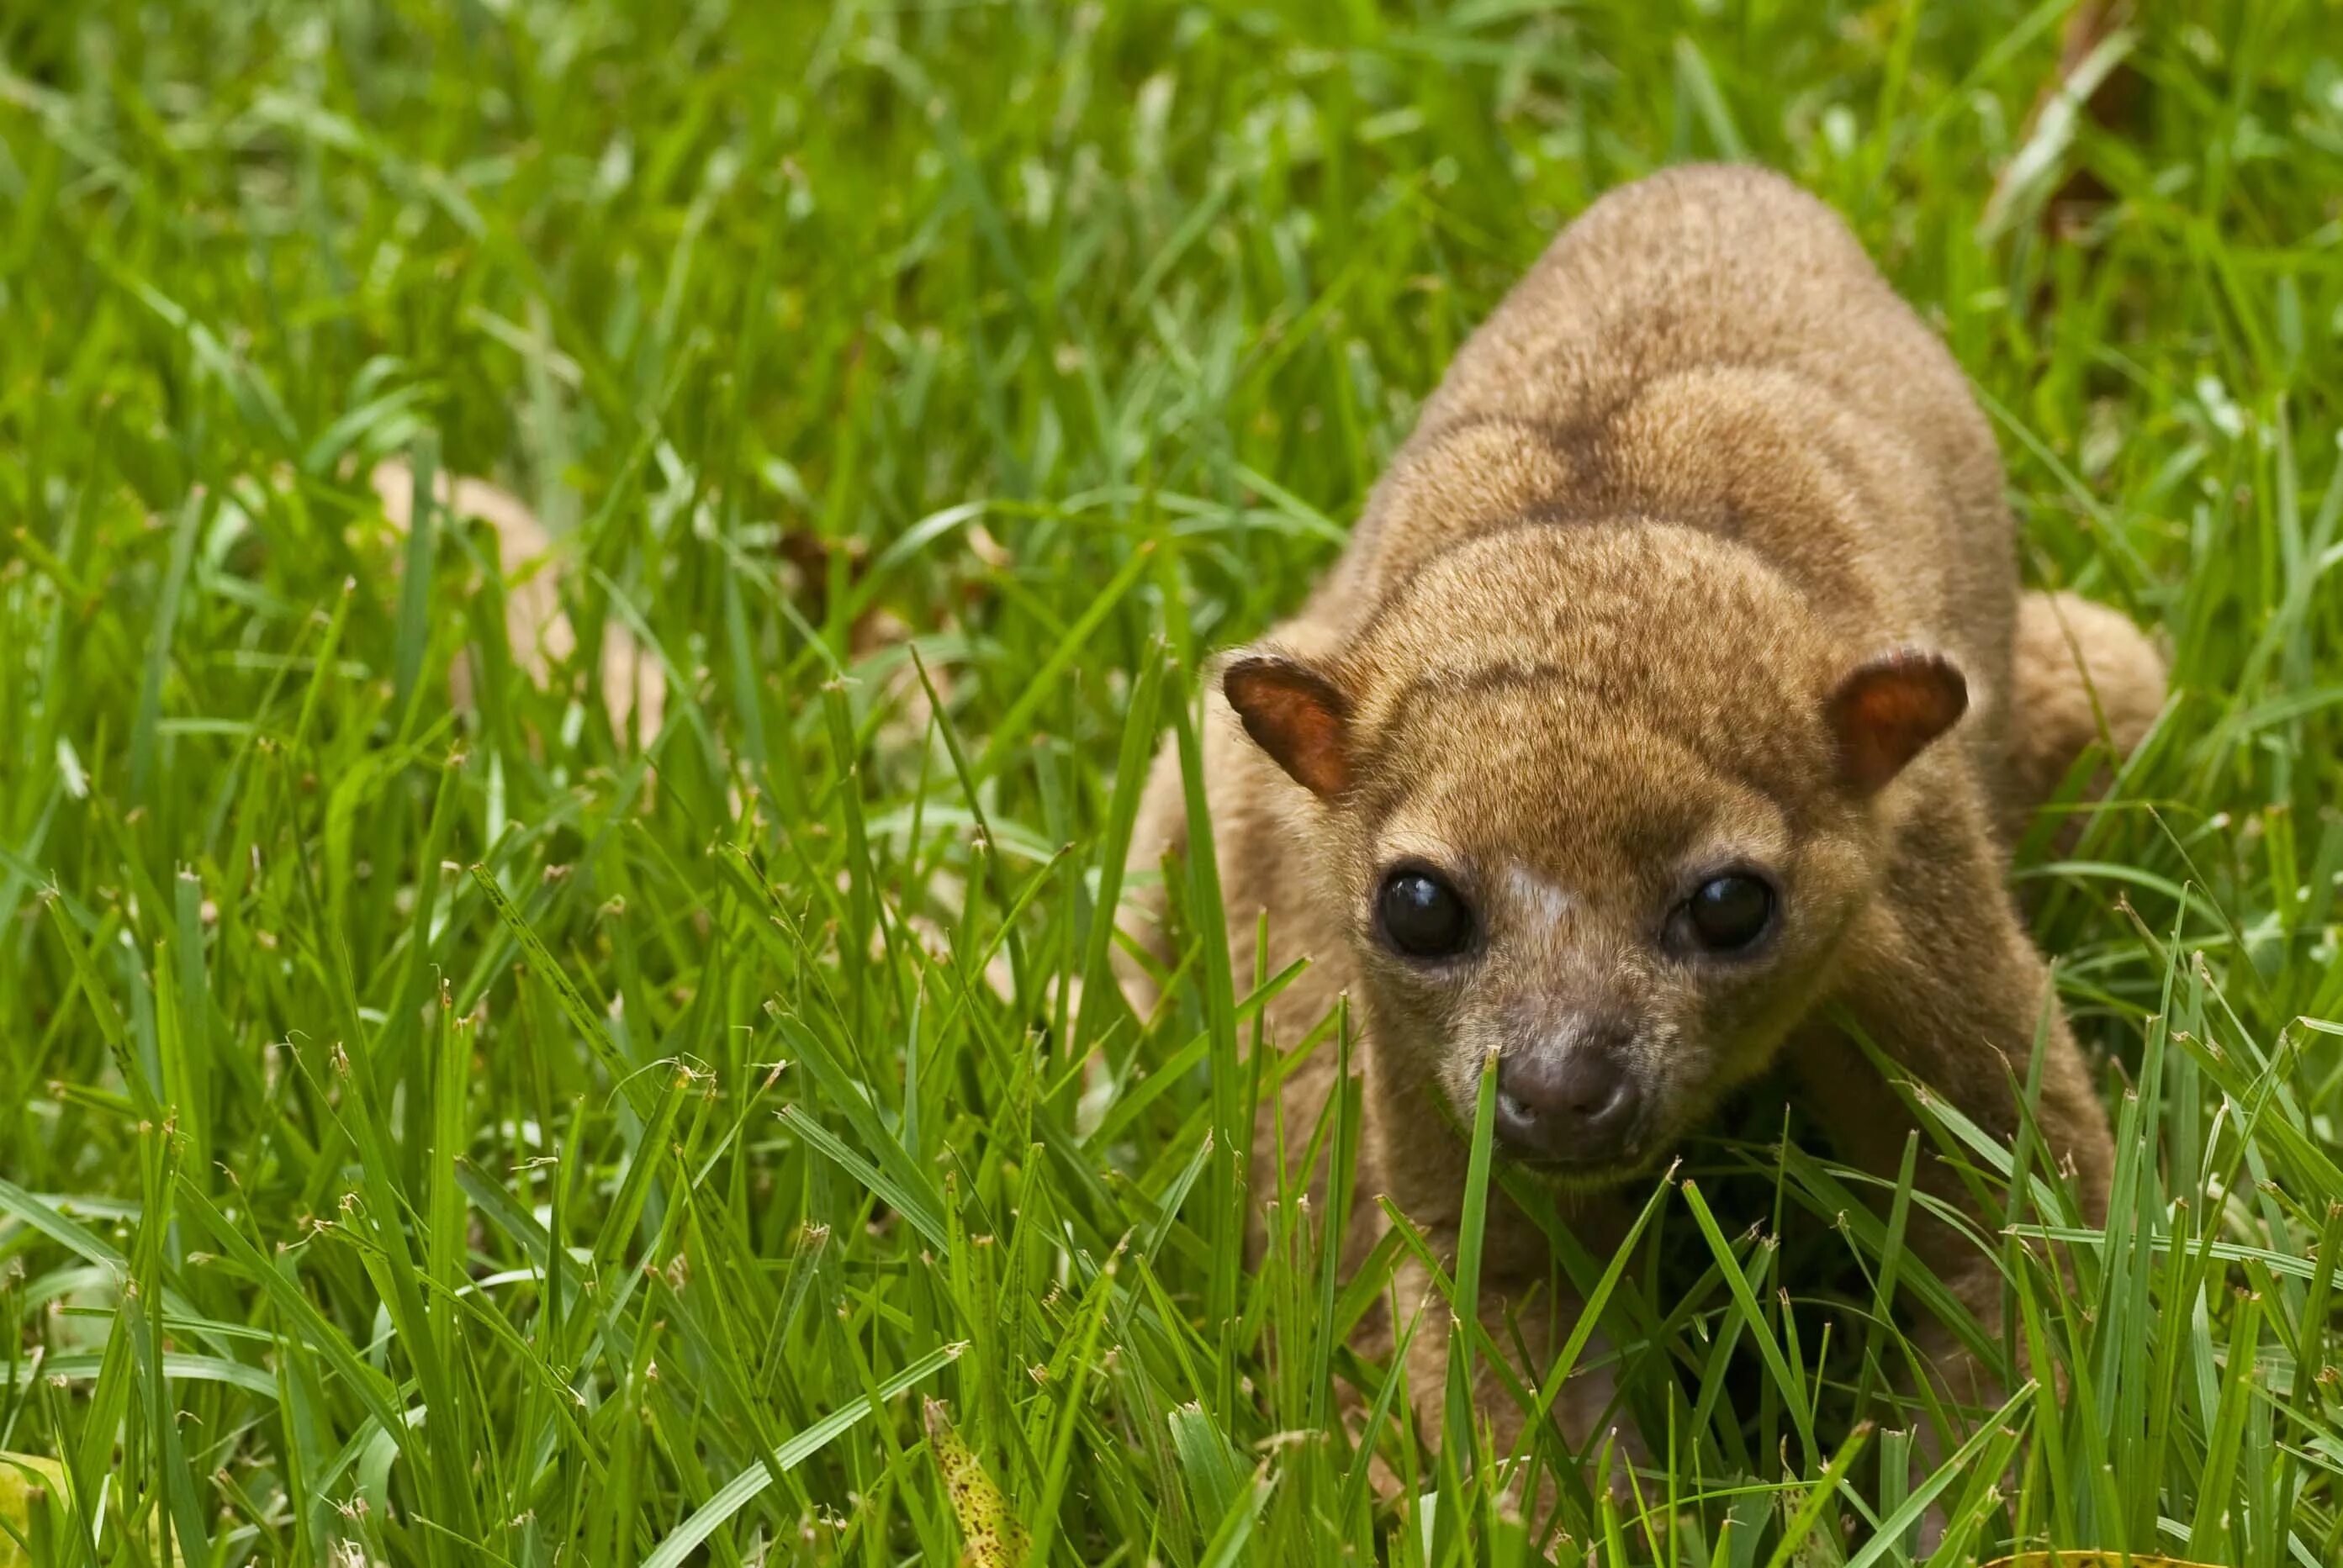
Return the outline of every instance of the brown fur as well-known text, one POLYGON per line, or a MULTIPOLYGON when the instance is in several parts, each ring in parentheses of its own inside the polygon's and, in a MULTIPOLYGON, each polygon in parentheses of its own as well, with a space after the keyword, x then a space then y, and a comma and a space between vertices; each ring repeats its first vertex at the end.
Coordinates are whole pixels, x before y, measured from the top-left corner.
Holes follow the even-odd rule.
MULTIPOLYGON (((2013 842, 2023 831, 2032 809, 2056 793, 2087 748, 2127 755, 2147 734, 2159 715, 2165 698, 2164 660, 2146 637, 2121 612, 2066 592, 2025 594, 2020 605, 2014 650, 2016 689, 2026 694, 2025 721, 2012 737, 2009 789, 2004 801, 2004 831, 2013 842)), ((2110 774, 2102 767, 2093 778, 2102 787, 2110 774)))
MULTIPOLYGON (((1615 1181, 1654 1167, 1729 1090, 1782 1059, 1848 1157, 1892 1174, 1907 1125, 1894 1091, 1825 1017, 1842 1005, 1895 1060, 1987 1129, 2008 1135, 2039 1019, 2051 1020, 2036 1116, 2095 1210, 2104 1201, 2110 1142, 2100 1104, 2004 886, 2007 834, 2095 737, 2136 742, 2161 701, 2161 665, 2122 617, 2076 599, 2019 594, 1997 454, 1958 369, 1825 207, 1777 177, 1745 168, 1681 168, 1617 191, 1574 223, 1462 351, 1362 517, 1346 553, 1300 614, 1237 661, 1209 700, 1202 759, 1239 989, 1252 983, 1255 921, 1267 913, 1271 973, 1302 956, 1312 966, 1270 1006, 1271 1032, 1290 1046, 1347 992, 1362 1020, 1365 1120, 1353 1251, 1371 1239, 1384 1193, 1443 1251, 1455 1245, 1475 1079, 1486 1056, 1583 1050, 1591 1018, 1612 1030, 1644 1108, 1627 1153, 1557 1184, 1567 1215, 1599 1254, 1625 1221, 1615 1181), (1405 858, 1438 866, 1467 896, 1485 935, 1473 957, 1429 968, 1379 941, 1373 914, 1381 877, 1405 858), (1658 937, 1686 888, 1726 863, 1762 867, 1779 890, 1779 927, 1753 959, 1688 958, 1658 937)), ((1501 1346, 1519 1322, 1537 1380, 1571 1325, 1543 1233, 1504 1201, 1491 1208, 1482 1310, 1501 1346)), ((1262 1116, 1253 1190, 1271 1193, 1276 1119, 1302 1148, 1332 1088, 1333 1051, 1305 1060, 1262 1116)), ((1133 860, 1150 866, 1187 839, 1176 756, 1167 749, 1148 786, 1133 860)), ((1942 1229, 1915 1241, 1956 1292, 1990 1312, 1993 1268, 1942 1229)), ((1408 1367, 1420 1417, 1438 1424, 1444 1335, 1420 1332, 1408 1367)), ((1582 1443, 1610 1397, 1600 1376, 1584 1375, 1555 1404, 1564 1434, 1582 1443)), ((1938 1372, 1965 1398, 1993 1392, 1944 1336, 1938 1372)), ((1520 1418, 1491 1382, 1481 1411, 1510 1445, 1520 1418)), ((1403 1315, 1432 1300, 1424 1271, 1401 1269, 1403 1315)), ((1926 1184, 1957 1201, 1959 1183, 1933 1169, 1926 1184)))

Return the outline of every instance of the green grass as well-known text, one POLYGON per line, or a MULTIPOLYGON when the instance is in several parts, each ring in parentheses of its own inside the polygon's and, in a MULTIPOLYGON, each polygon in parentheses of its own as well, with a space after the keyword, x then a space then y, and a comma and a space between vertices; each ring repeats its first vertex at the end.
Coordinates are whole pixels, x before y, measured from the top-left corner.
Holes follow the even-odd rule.
POLYGON ((2335 1277, 2343 1201, 2343 35, 2323 5, 2152 3, 2127 47, 2136 114, 2027 125, 2067 7, 1994 4, 1167 5, 55 0, 0 10, 0 1450, 60 1459, 74 1481, 31 1528, 35 1561, 949 1563, 962 1547, 947 1478, 990 1477, 1037 1562, 1899 1563, 1927 1499, 1952 1524, 1945 1563, 2017 1543, 2126 1548, 2272 1568, 2343 1562, 2343 1404, 2335 1277), (1585 1258, 1628 1406, 1667 1462, 1617 1511, 1554 1452, 1555 1510, 1513 1523, 1469 1432, 1421 1450, 1392 1380, 1341 1343, 1397 1252, 1346 1284, 1291 1223, 1243 1269, 1241 1157, 1256 1013, 1204 942, 1145 1021, 1104 980, 1137 769, 1192 694, 1197 658, 1296 602, 1458 342, 1558 226, 1599 191, 1673 159, 1762 159, 1836 204, 1972 373, 2007 454, 2028 574, 2124 605, 2170 643, 2175 703, 2070 852, 2035 834, 2016 873, 2119 1128, 2114 1221, 2081 1235, 2036 1156, 1930 1136, 1972 1169, 2009 1302, 1977 1342, 2058 1372, 1916 1492, 1906 1382, 1908 1195, 1885 1199, 1760 1102, 1658 1188, 1631 1254, 1585 1258), (511 673, 492 546, 458 518, 397 538, 364 480, 391 454, 498 479, 564 534, 578 656, 547 691, 511 673), (591 650, 625 624, 682 672, 658 734, 613 735, 591 650), (2081 168, 2114 198, 2079 230, 2036 221, 2050 188, 2081 168), (447 673, 484 646, 478 711, 450 711, 447 673), (1996 175, 2037 170, 1988 214, 1996 175), (929 1439, 931 1397, 965 1445, 929 1439))

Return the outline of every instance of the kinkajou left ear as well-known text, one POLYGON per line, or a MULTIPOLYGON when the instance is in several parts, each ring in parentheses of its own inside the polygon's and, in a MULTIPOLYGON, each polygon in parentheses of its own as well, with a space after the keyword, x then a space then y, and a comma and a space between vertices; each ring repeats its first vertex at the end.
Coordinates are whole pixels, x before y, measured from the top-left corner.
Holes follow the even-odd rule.
POLYGON ((1866 661, 1845 676, 1825 702, 1825 719, 1836 742, 1841 777, 1849 789, 1866 796, 1890 783, 1919 752, 1958 720, 1967 708, 1967 683, 1959 669, 1946 656, 1926 649, 1902 649, 1866 661))

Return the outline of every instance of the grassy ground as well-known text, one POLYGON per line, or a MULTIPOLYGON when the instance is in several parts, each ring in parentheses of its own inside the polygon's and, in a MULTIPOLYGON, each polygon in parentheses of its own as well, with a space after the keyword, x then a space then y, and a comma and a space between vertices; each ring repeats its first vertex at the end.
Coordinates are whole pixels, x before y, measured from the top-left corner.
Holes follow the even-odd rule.
POLYGON ((2343 1192, 2341 406, 2343 39, 2327 5, 2159 1, 2110 45, 2132 97, 2118 123, 2028 111, 2055 70, 2065 4, 1371 4, 665 5, 644 0, 62 0, 0 7, 0 1433, 70 1473, 31 1544, 55 1562, 950 1563, 996 1501, 990 1563, 1432 1562, 1902 1563, 1926 1497, 1951 1522, 1946 1563, 2012 1543, 2125 1547, 2270 1567, 2343 1562, 2343 1423, 2334 1285, 2343 1192), (1300 595, 1459 339, 1559 224, 1601 189, 1672 159, 1767 161, 1837 204, 1973 373, 2007 453, 2029 576, 2112 599, 2162 629, 2177 671, 2167 720, 2069 853, 2036 835, 2017 876, 2104 1079, 2122 1151, 2110 1231, 2068 1241, 2080 1290, 2056 1290, 2040 1235, 2069 1228, 2055 1181, 1939 1130, 1976 1174, 2012 1292, 1981 1341, 2061 1372, 1916 1493, 1905 1461, 1898 1233, 1819 1147, 1775 1148, 1775 1106, 1691 1153, 1604 1300, 1628 1403, 1669 1462, 1624 1511, 1564 1480, 1553 1517, 1501 1518, 1471 1445, 1423 1453, 1400 1424, 1330 1414, 1389 1385, 1338 1342, 1376 1282, 1340 1290, 1303 1240, 1238 1268, 1247 1008, 1193 964, 1144 1023, 1101 980, 1138 763, 1187 697, 1198 652, 1255 630, 1300 595), (498 479, 561 533, 578 654, 541 690, 504 656, 495 548, 458 518, 394 533, 365 476, 389 455, 498 479), (657 733, 614 734, 595 649, 625 628, 680 673, 657 733), (2079 169, 2113 198, 2077 226, 2041 223, 2044 199, 2079 169), (474 711, 445 695, 468 646, 487 650, 474 711))

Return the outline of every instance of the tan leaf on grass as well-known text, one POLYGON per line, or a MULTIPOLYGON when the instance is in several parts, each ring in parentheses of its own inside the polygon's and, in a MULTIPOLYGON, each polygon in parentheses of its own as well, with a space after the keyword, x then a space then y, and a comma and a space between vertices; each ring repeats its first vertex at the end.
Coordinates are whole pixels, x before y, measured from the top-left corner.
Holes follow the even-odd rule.
POLYGON ((2111 193, 2087 169, 2066 167, 2066 156, 2084 118, 2104 130, 2127 130, 2136 121, 2144 79, 2127 62, 2138 35, 2133 29, 2135 0, 2080 0, 2062 26, 2059 57, 2052 75, 2041 88, 2025 123, 2017 150, 1999 174, 1978 226, 1984 238, 1998 237, 2039 197, 2039 220, 2054 234, 2074 235, 2085 226, 2091 214, 2111 200, 2111 193))
MULTIPOLYGON (((884 749, 905 750, 924 741, 934 712, 916 667, 907 656, 897 664, 880 689, 880 699, 890 715, 880 726, 876 743, 884 749)), ((910 643, 913 634, 910 625, 884 607, 875 607, 860 616, 850 629, 850 654, 857 662, 910 643)), ((950 701, 952 692, 948 668, 931 664, 927 672, 939 695, 950 701)))
MULTIPOLYGON (((576 635, 561 606, 550 558, 555 553, 552 537, 524 502, 485 480, 441 472, 435 476, 433 492, 436 502, 456 518, 476 518, 488 525, 498 540, 498 566, 507 585, 507 634, 517 666, 541 686, 555 665, 576 652, 576 635)), ((600 673, 605 704, 615 730, 626 734, 629 714, 639 714, 643 737, 656 735, 663 719, 667 679, 657 656, 642 648, 624 624, 613 619, 604 625, 600 673)), ((412 526, 414 476, 407 461, 394 457, 376 466, 370 482, 389 522, 403 537, 412 526)), ((450 699, 460 711, 475 708, 469 664, 460 661, 450 673, 450 699)))
POLYGON ((32 1533, 32 1512, 36 1500, 45 1499, 53 1510, 66 1496, 66 1473, 56 1460, 15 1452, 0 1452, 0 1568, 30 1568, 32 1559, 18 1543, 18 1537, 29 1539, 32 1533))
POLYGON ((1997 1556, 1984 1568, 2212 1568, 2212 1563, 2194 1563, 2176 1556, 2142 1556, 2117 1552, 2022 1552, 2016 1556, 1997 1556))
POLYGON ((967 1544, 961 1561, 971 1568, 1014 1568, 1024 1562, 1031 1543, 997 1484, 951 1424, 942 1402, 931 1398, 924 1401, 924 1419, 931 1450, 947 1487, 950 1503, 967 1544))

